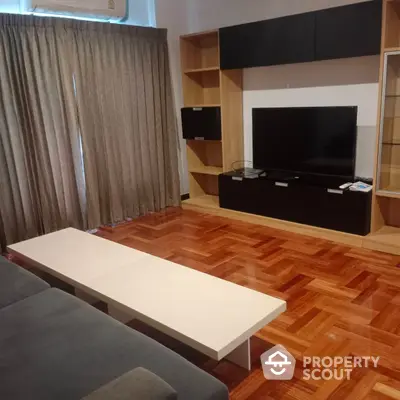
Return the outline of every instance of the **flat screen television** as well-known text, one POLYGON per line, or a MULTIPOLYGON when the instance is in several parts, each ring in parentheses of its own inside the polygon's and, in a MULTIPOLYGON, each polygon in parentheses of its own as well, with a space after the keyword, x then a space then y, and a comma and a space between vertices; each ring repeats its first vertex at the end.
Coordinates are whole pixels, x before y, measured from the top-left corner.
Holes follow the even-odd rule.
POLYGON ((298 174, 314 174, 353 178, 355 174, 355 162, 357 139, 357 115, 358 107, 306 107, 284 108, 253 108, 253 164, 255 168, 271 171, 283 171, 298 174))

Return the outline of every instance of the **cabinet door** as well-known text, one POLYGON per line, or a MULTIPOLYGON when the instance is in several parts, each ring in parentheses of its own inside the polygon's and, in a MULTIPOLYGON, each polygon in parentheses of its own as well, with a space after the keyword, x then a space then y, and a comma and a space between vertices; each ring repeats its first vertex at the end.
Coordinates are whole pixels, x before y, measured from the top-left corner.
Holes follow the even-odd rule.
POLYGON ((236 26, 220 29, 220 45, 221 69, 234 69, 275 65, 306 62, 315 60, 315 20, 314 13, 307 13, 236 26))
POLYGON ((316 59, 321 60, 356 57, 380 54, 381 40, 382 12, 382 6, 381 1, 369 1, 356 4, 324 10, 315 13, 316 17, 316 59))
POLYGON ((198 108, 185 108, 181 109, 183 134, 184 139, 218 140, 221 140, 221 116, 220 107, 200 107, 198 108))
POLYGON ((365 236, 370 232, 372 192, 368 193, 346 191, 342 194, 329 193, 326 189, 322 189, 319 198, 320 208, 316 215, 316 219, 312 221, 313 225, 324 228, 365 236))
POLYGON ((219 187, 220 207, 224 208, 253 214, 264 215, 263 211, 265 206, 263 199, 265 191, 265 189, 258 179, 243 179, 228 173, 219 175, 219 187))

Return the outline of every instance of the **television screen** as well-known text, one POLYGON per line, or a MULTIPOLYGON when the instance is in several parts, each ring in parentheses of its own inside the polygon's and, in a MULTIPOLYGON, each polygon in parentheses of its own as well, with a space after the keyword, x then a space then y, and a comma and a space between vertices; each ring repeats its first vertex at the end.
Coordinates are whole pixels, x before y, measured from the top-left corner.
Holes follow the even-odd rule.
POLYGON ((357 107, 320 107, 302 108, 253 108, 253 161, 254 167, 269 171, 274 170, 292 172, 300 174, 314 174, 331 175, 345 177, 354 177, 355 169, 355 159, 357 139, 357 107))

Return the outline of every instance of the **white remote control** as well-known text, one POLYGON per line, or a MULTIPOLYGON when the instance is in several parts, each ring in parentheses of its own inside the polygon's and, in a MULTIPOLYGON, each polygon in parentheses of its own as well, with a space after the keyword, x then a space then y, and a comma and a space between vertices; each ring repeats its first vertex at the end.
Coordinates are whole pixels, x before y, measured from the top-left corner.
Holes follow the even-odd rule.
POLYGON ((348 188, 354 184, 352 183, 348 183, 341 185, 339 188, 343 190, 347 189, 348 188))

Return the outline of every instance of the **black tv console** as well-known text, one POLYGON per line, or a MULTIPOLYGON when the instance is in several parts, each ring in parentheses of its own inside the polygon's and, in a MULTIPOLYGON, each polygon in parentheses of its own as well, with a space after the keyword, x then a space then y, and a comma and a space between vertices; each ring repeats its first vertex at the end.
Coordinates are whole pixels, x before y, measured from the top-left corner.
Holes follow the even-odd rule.
POLYGON ((234 171, 219 175, 219 184, 220 206, 223 208, 304 224, 343 232, 365 236, 370 233, 372 192, 367 193, 347 191, 341 191, 338 186, 330 187, 312 184, 301 179, 279 181, 261 176, 253 179, 245 178, 234 171))

